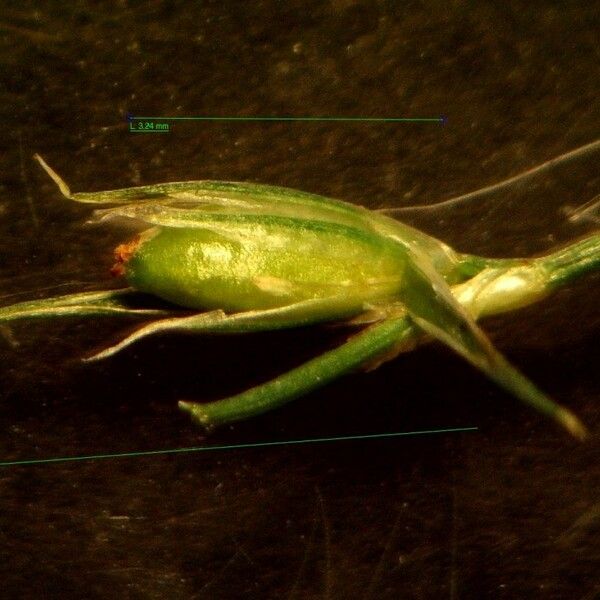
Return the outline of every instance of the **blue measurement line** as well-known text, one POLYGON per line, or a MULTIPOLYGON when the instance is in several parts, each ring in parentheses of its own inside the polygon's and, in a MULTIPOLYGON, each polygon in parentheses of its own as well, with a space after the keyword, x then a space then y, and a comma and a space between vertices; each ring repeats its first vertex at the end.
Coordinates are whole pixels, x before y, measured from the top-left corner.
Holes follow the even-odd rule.
POLYGON ((170 129, 164 129, 154 130, 150 129, 146 130, 140 129, 131 129, 130 127, 129 131, 133 133, 170 133, 170 129))
POLYGON ((467 432, 477 431, 479 427, 454 428, 386 433, 333 437, 312 438, 265 442, 245 443, 241 444, 187 447, 170 449, 117 453, 75 456, 59 457, 41 459, 31 459, 0 462, 0 467, 54 463, 117 458, 125 458, 160 455, 230 450, 283 446, 332 442, 393 438, 432 434, 467 432))
POLYGON ((380 122, 384 123, 389 122, 432 122, 444 124, 448 121, 445 117, 407 118, 403 117, 352 117, 330 116, 193 116, 175 117, 153 116, 139 116, 127 115, 128 122, 137 121, 242 121, 276 121, 331 122, 380 122))

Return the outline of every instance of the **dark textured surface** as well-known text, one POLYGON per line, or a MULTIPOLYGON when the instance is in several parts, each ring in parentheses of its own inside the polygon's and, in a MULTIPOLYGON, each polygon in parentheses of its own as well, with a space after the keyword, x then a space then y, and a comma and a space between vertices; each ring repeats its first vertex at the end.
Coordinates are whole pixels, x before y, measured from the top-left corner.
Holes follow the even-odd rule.
MULTIPOLYGON (((117 336, 124 326, 106 321, 17 324, 0 339, 0 457, 9 460, 474 425, 479 432, 372 441, 13 467, 0 469, 0 572, 3 598, 595 598, 599 591, 600 468, 598 464, 598 277, 589 277, 544 303, 484 324, 500 348, 540 386, 574 409, 594 432, 589 444, 576 444, 552 424, 517 404, 443 348, 432 344, 368 374, 350 376, 281 410, 204 438, 175 407, 178 398, 215 399, 266 379, 340 341, 340 332, 320 329, 238 337, 152 339, 104 363, 85 367, 75 359, 117 336)), ((111 285, 112 248, 128 233, 84 225, 89 210, 65 202, 30 157, 37 151, 79 191, 200 178, 258 181, 317 192, 374 207, 433 202, 492 183, 595 139, 600 133, 597 8, 590 2, 502 3, 502 9, 468 2, 401 3, 335 2, 142 3, 118 1, 101 14, 86 2, 4 4, 0 24, 0 115, 4 128, 0 144, 0 296, 3 304, 27 297, 111 285), (138 115, 248 115, 447 116, 448 124, 177 123, 169 135, 129 135, 123 118, 127 110, 138 115)), ((509 256, 540 252, 586 231, 567 222, 563 212, 600 192, 597 155, 559 168, 547 175, 482 202, 412 217, 410 221, 466 251, 509 256)))

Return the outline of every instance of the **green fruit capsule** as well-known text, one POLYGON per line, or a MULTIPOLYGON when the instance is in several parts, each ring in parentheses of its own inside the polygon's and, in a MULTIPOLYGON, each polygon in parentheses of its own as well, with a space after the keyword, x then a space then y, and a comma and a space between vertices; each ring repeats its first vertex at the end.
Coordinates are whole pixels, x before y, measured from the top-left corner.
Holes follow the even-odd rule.
POLYGON ((228 312, 271 309, 313 299, 337 298, 345 300, 344 315, 364 310, 365 303, 375 303, 387 300, 399 293, 406 256, 401 246, 385 238, 348 226, 281 217, 277 218, 252 218, 245 217, 226 236, 206 229, 158 227, 146 232, 137 243, 120 246, 117 250, 117 259, 122 262, 122 272, 132 287, 184 307, 196 309, 222 309, 228 312))

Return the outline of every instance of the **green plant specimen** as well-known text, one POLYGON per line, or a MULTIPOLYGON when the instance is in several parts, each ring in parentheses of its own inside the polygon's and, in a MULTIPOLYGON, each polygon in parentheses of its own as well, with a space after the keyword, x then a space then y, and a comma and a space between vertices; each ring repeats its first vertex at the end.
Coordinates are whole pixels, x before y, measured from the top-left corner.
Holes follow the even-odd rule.
POLYGON ((64 181, 36 154, 37 159, 69 200, 107 207, 95 211, 101 222, 124 217, 143 223, 146 231, 117 248, 114 273, 124 277, 129 286, 121 290, 80 293, 0 307, 0 323, 20 319, 65 316, 132 316, 152 318, 128 336, 86 361, 106 357, 151 334, 168 331, 195 333, 240 333, 300 326, 329 321, 341 321, 360 330, 340 346, 268 382, 229 398, 209 403, 181 401, 178 405, 206 428, 246 418, 270 410, 359 367, 372 368, 432 337, 447 345, 512 394, 558 422, 579 439, 587 432, 575 415, 549 398, 499 353, 475 321, 481 317, 513 310, 540 300, 580 276, 600 266, 600 234, 595 233, 560 250, 539 258, 495 259, 459 253, 440 241, 385 215, 356 205, 290 189, 257 184, 202 181, 171 183, 92 193, 71 193, 64 181), (156 309, 134 305, 140 292, 171 303, 156 309))

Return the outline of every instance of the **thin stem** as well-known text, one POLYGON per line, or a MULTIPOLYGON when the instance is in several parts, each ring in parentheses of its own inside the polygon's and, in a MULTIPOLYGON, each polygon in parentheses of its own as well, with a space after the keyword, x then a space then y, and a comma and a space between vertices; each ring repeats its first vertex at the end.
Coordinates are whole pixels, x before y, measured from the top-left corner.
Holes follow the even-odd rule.
POLYGON ((408 319, 391 319, 372 326, 350 339, 340 347, 325 353, 292 370, 268 382, 231 397, 207 404, 199 404, 183 401, 179 403, 180 408, 191 414, 193 418, 205 427, 209 429, 220 424, 245 419, 271 410, 313 390, 322 386, 383 353, 391 347, 414 336, 416 332, 414 327, 408 319))
POLYGON ((385 208, 379 209, 379 212, 392 213, 406 211, 421 212, 431 210, 437 210, 441 208, 453 207, 463 202, 479 197, 483 197, 510 187, 517 183, 523 182, 531 177, 550 170, 559 164, 563 164, 576 158, 580 158, 596 151, 600 149, 600 139, 599 139, 556 157, 516 175, 499 182, 471 192, 467 193, 442 201, 431 204, 425 205, 385 208))
POLYGON ((549 273, 548 287, 555 289, 561 287, 590 272, 600 269, 600 233, 595 233, 577 242, 573 243, 538 260, 549 273))

